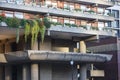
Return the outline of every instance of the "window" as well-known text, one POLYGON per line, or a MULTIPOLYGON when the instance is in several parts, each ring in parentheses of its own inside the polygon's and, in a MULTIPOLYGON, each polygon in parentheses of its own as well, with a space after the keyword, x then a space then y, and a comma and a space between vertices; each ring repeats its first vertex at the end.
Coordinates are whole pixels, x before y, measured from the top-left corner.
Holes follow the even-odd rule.
POLYGON ((57 22, 57 17, 52 17, 51 20, 53 22, 57 22))
POLYGON ((13 17, 13 12, 7 11, 5 11, 5 16, 8 17, 13 17))
POLYGON ((104 13, 104 9, 99 7, 98 10, 98 14, 102 15, 104 13))
POLYGON ((64 21, 64 23, 69 23, 69 19, 65 18, 64 21))
POLYGON ((119 21, 117 20, 116 19, 113 23, 113 27, 118 28, 119 26, 119 21))
POLYGON ((109 12, 109 10, 105 10, 105 11, 104 15, 108 16, 109 12))
POLYGON ((47 5, 51 5, 51 0, 46 0, 45 4, 47 5))
POLYGON ((87 22, 82 20, 81 23, 81 25, 86 25, 87 23, 87 22))
POLYGON ((17 12, 14 13, 15 17, 19 18, 23 18, 23 13, 17 12))
POLYGON ((104 22, 98 22, 98 26, 99 30, 102 30, 104 26, 104 22))
POLYGON ((73 10, 74 8, 74 4, 70 4, 70 9, 73 10))
POLYGON ((113 10, 112 13, 115 18, 119 18, 119 11, 115 10, 113 10))
POLYGON ((74 19, 70 19, 70 24, 75 24, 75 20, 74 19))
POLYGON ((69 6, 67 2, 64 2, 64 8, 69 8, 69 6))
POLYGON ((84 11, 88 10, 86 9, 88 8, 84 5, 81 5, 81 9, 84 11))
POLYGON ((57 8, 57 2, 55 1, 53 1, 52 4, 53 7, 57 8))

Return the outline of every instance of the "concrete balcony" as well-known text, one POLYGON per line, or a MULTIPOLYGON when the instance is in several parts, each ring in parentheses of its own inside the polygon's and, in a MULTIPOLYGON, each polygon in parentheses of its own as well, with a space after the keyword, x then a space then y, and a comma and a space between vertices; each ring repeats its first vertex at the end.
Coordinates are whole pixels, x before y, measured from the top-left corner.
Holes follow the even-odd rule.
POLYGON ((19 62, 24 61, 24 62, 27 61, 46 61, 55 62, 53 61, 58 62, 71 62, 69 61, 73 60, 77 63, 81 62, 86 63, 94 63, 99 62, 99 63, 103 62, 101 63, 105 62, 110 61, 112 57, 112 55, 98 54, 84 54, 80 53, 68 52, 61 52, 51 51, 47 51, 31 50, 27 50, 29 51, 24 51, 10 52, 2 55, 4 55, 4 61, 0 59, 0 63, 1 61, 4 62, 8 63, 12 62, 16 62, 17 60, 17 62, 21 61, 19 62))
MULTIPOLYGON (((113 6, 113 3, 109 1, 103 0, 76 0, 73 2, 77 2, 87 4, 94 4, 92 5, 96 4, 98 5, 96 6, 107 7, 113 6)), ((66 0, 69 1, 73 1, 71 0, 66 0)))
POLYGON ((64 38, 68 39, 72 39, 74 37, 87 37, 95 35, 102 36, 115 36, 115 33, 110 31, 104 30, 99 30, 85 29, 81 27, 71 27, 67 26, 57 25, 58 26, 53 26, 49 29, 47 30, 50 32, 48 32, 50 36, 57 38, 61 38, 66 39, 64 38))
POLYGON ((56 15, 63 16, 72 17, 84 19, 93 20, 97 20, 110 21, 114 21, 114 17, 102 15, 94 14, 90 13, 86 13, 80 12, 70 11, 58 9, 49 8, 45 7, 38 7, 23 5, 18 5, 16 4, 12 5, 14 4, 0 2, 0 9, 13 11, 15 11, 13 10, 22 12, 35 13, 42 13, 46 14, 49 13, 50 15, 54 15, 58 16, 56 15))

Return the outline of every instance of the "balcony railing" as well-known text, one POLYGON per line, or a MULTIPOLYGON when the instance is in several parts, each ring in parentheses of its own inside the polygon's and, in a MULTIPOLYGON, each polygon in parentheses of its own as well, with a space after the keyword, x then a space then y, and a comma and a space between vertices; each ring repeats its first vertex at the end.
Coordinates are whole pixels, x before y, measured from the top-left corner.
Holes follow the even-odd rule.
MULTIPOLYGON (((61 32, 62 33, 71 33, 71 36, 75 36, 80 37, 81 35, 80 34, 93 35, 98 35, 111 36, 115 36, 115 34, 114 30, 112 30, 105 28, 94 27, 86 26, 77 27, 73 26, 61 25, 51 25, 53 26, 49 29, 51 32, 52 34, 52 30, 54 33, 55 31, 57 36, 57 31, 60 36, 59 32, 60 33, 61 32)), ((66 34, 62 35, 64 36, 66 34)), ((84 35, 82 35, 82 36, 83 36, 84 35)))
POLYGON ((30 5, 28 8, 28 5, 18 5, 16 4, 12 5, 14 4, 0 2, 0 8, 3 9, 14 10, 22 12, 24 11, 29 12, 33 12, 44 13, 48 13, 52 15, 55 14, 53 15, 58 15, 71 17, 75 17, 84 19, 88 18, 86 19, 96 20, 100 20, 111 21, 115 20, 113 19, 115 18, 107 15, 108 16, 105 15, 101 15, 94 13, 93 13, 89 11, 85 12, 86 11, 80 11, 78 12, 74 10, 64 10, 66 9, 62 10, 64 9, 52 8, 48 8, 44 6, 39 7, 41 6, 38 7, 30 5))
POLYGON ((76 0, 77 3, 78 1, 81 2, 92 4, 99 4, 96 6, 101 6, 108 7, 113 6, 113 3, 111 1, 101 0, 76 0))

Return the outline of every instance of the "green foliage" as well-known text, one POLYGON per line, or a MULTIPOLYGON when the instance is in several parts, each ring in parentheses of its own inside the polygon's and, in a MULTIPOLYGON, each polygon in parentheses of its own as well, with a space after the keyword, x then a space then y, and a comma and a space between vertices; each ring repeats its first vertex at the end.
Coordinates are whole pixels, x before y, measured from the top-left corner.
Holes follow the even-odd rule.
POLYGON ((79 9, 73 9, 77 12, 81 12, 83 10, 79 9))
POLYGON ((62 25, 62 23, 58 22, 52 22, 50 23, 54 25, 54 26, 58 25, 62 25))
POLYGON ((79 26, 87 30, 87 26, 85 25, 81 25, 79 26))
POLYGON ((19 41, 19 28, 17 28, 16 31, 16 43, 20 42, 19 41))
POLYGON ((5 17, 1 16, 0 17, 0 22, 4 21, 5 19, 5 17))
POLYGON ((44 19, 43 17, 43 22, 45 27, 48 28, 50 28, 51 24, 51 23, 47 17, 45 17, 44 19))
POLYGON ((91 26, 91 29, 94 30, 99 30, 98 27, 91 26))
POLYGON ((24 29, 25 27, 24 31, 25 37, 25 42, 27 42, 27 38, 29 35, 31 31, 30 32, 31 29, 29 28, 31 28, 29 23, 26 23, 24 29))
POLYGON ((44 37, 46 29, 46 28, 50 28, 51 24, 51 23, 47 17, 43 18, 43 20, 38 19, 30 20, 21 19, 21 20, 17 18, 13 18, 7 17, 8 18, 1 16, 0 17, 0 22, 5 21, 8 26, 8 27, 12 28, 16 28, 16 41, 18 44, 19 40, 19 29, 20 27, 24 28, 25 40, 26 43, 27 41, 28 36, 32 35, 31 36, 31 43, 33 46, 34 42, 35 41, 36 41, 38 37, 38 36, 40 32, 41 38, 42 43, 44 41, 44 37))
POLYGON ((20 25, 20 20, 17 18, 6 18, 5 21, 8 26, 12 28, 18 28, 20 25))

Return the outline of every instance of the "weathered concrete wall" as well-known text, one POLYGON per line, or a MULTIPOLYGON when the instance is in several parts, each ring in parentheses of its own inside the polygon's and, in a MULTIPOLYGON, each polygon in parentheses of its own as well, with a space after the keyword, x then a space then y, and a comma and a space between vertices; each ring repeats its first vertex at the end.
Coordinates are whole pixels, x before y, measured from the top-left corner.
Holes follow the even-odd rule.
POLYGON ((46 50, 51 51, 51 38, 45 38, 44 42, 42 44, 40 41, 40 45, 39 50, 46 50))

